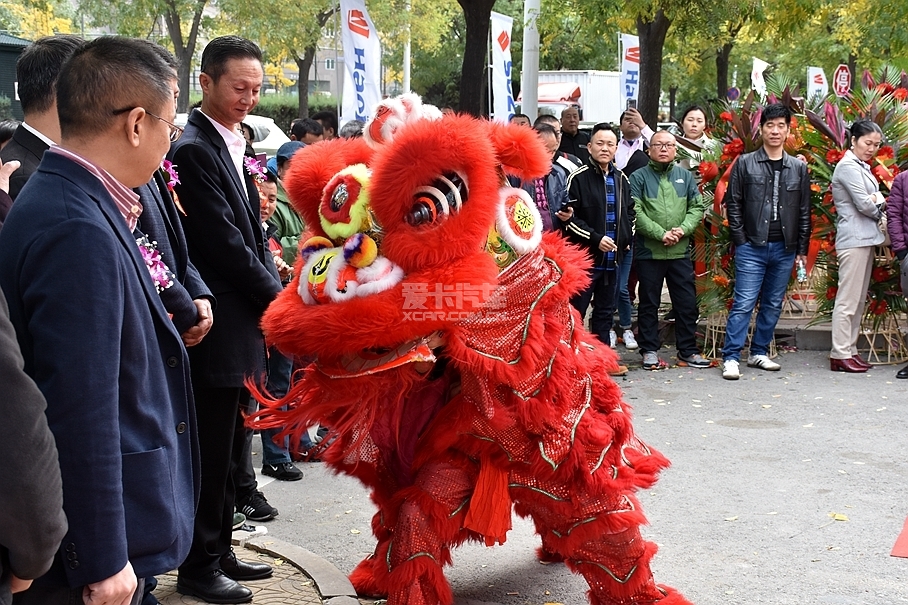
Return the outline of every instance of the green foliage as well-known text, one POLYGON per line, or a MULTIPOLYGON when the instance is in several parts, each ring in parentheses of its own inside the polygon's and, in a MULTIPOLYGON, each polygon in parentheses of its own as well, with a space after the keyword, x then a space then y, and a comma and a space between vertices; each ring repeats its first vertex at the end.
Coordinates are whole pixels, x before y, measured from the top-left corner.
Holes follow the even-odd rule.
POLYGON ((0 120, 14 119, 13 118, 11 107, 11 100, 8 96, 0 94, 0 120))

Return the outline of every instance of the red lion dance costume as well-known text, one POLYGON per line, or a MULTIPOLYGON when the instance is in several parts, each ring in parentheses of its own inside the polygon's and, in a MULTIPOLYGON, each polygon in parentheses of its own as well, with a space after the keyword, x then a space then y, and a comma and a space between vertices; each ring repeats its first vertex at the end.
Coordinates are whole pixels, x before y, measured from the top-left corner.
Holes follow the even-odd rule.
POLYGON ((512 502, 518 515, 530 516, 542 538, 544 556, 560 558, 587 580, 592 604, 689 604, 677 591, 656 585, 648 565, 657 548, 642 539, 638 527, 646 521, 633 492, 651 486, 669 461, 635 437, 628 408, 606 370, 617 363, 614 354, 582 329, 582 320, 568 300, 586 285, 587 256, 555 234, 542 235, 539 215, 527 194, 506 186, 505 173, 528 179, 549 173, 550 160, 533 130, 500 125, 464 116, 444 116, 411 94, 384 102, 361 140, 337 140, 313 145, 295 154, 287 179, 288 194, 310 228, 309 240, 302 244, 293 282, 269 308, 262 322, 268 339, 285 352, 317 359, 298 374, 289 394, 277 402, 261 396, 268 408, 257 416, 256 426, 283 426, 297 434, 316 421, 331 428, 334 440, 321 457, 335 470, 355 476, 370 488, 378 511, 372 520, 377 548, 350 576, 359 594, 387 597, 389 605, 450 605, 454 599, 442 567, 451 563, 450 549, 470 538, 503 543, 510 526, 512 502), (276 411, 289 402, 290 412, 276 411))

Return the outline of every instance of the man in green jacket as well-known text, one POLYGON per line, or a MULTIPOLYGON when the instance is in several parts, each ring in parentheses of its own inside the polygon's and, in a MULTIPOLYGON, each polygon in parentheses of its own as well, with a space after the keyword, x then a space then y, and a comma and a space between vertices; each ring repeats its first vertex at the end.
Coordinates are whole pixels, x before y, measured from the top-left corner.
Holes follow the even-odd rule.
POLYGON ((290 164, 290 160, 294 153, 306 145, 297 141, 289 141, 279 148, 276 155, 278 183, 278 193, 276 209, 269 222, 275 226, 277 230, 275 234, 281 244, 283 261, 293 267, 297 256, 300 236, 304 229, 303 221, 297 213, 291 206, 282 181, 290 164))
POLYGON ((675 330, 679 364, 699 368, 708 368, 711 363, 700 355, 696 341, 696 329, 698 314, 693 266, 689 254, 689 238, 703 217, 706 205, 690 172, 675 164, 676 148, 674 135, 666 131, 658 131, 652 136, 649 150, 650 160, 648 165, 634 172, 630 180, 636 215, 635 258, 639 283, 638 338, 644 369, 655 370, 667 368, 667 363, 659 358, 657 353, 661 346, 658 327, 658 316, 663 282, 667 283, 672 305, 676 315, 675 330))

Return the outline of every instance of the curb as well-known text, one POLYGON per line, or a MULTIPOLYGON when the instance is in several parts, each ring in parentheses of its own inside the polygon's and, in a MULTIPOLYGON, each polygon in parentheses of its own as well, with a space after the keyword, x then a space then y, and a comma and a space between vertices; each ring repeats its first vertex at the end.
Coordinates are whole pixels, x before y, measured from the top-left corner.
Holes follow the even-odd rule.
POLYGON ((312 579, 324 603, 332 605, 360 605, 354 588, 345 574, 325 559, 303 548, 267 535, 257 535, 241 542, 242 547, 283 559, 304 573, 312 579))

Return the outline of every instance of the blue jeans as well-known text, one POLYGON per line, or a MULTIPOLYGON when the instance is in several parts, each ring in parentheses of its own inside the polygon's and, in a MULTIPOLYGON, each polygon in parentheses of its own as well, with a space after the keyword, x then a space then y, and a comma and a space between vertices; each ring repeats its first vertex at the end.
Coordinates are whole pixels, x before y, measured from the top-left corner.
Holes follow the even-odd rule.
POLYGON ((633 262, 633 245, 630 250, 626 251, 622 261, 618 268, 618 287, 617 308, 619 320, 619 327, 623 330, 632 328, 632 307, 628 287, 628 281, 633 262))
POLYGON ((796 252, 786 252, 784 242, 770 242, 763 247, 747 242, 735 249, 735 275, 734 302, 727 321, 725 342, 722 352, 724 360, 740 360, 740 353, 745 343, 752 313, 759 298, 760 305, 750 350, 750 355, 766 355, 781 313, 783 301, 794 263, 796 252))
MULTIPOLYGON (((283 397, 289 390, 293 362, 291 358, 282 354, 272 346, 269 350, 269 371, 266 389, 275 398, 283 397)), ((263 464, 274 465, 290 462, 289 445, 289 437, 285 437, 279 446, 274 439, 281 429, 274 428, 262 430, 261 434, 263 454, 263 464)), ((314 445, 306 432, 300 440, 300 445, 303 450, 309 449, 314 445)))

